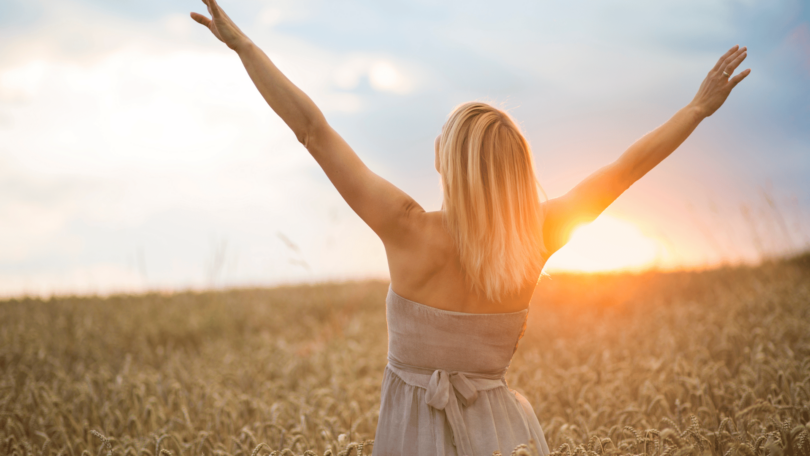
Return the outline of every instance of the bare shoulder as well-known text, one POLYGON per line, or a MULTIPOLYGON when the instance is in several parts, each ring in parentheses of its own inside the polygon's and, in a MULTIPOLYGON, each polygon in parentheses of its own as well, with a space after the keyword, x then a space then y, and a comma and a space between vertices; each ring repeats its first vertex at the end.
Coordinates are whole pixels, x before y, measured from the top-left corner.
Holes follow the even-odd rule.
POLYGON ((403 238, 399 250, 404 250, 409 259, 414 260, 413 256, 422 257, 429 262, 450 253, 455 251, 452 238, 446 228, 442 211, 427 212, 418 207, 418 210, 408 210, 404 221, 403 238))
POLYGON ((421 289, 435 277, 438 272, 446 268, 448 262, 458 261, 453 241, 445 226, 442 212, 412 211, 407 218, 404 238, 394 245, 385 244, 392 284, 399 290, 414 290, 421 289))

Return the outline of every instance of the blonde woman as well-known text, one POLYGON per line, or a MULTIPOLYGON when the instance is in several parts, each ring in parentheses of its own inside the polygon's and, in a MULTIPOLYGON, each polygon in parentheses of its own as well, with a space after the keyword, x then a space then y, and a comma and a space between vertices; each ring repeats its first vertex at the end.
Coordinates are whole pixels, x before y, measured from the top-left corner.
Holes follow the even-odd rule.
POLYGON ((535 412, 522 396, 508 388, 503 378, 525 325, 530 300, 545 261, 566 242, 574 226, 592 221, 632 184, 673 152, 705 118, 717 110, 749 70, 730 76, 746 56, 746 49, 735 46, 722 56, 701 85, 694 99, 664 124, 637 141, 613 163, 595 172, 564 196, 544 202, 540 199, 530 146, 512 119, 504 112, 483 103, 471 102, 454 109, 435 142, 435 167, 441 177, 444 201, 442 211, 426 212, 412 198, 367 168, 347 143, 333 130, 313 101, 285 77, 266 55, 232 22, 214 0, 204 0, 212 19, 193 12, 191 16, 238 54, 252 80, 271 108, 283 119, 322 168, 347 203, 382 240, 387 254, 391 282, 386 302, 389 337, 389 361, 384 373, 380 412, 373 455, 491 455, 495 449, 507 454, 517 445, 533 440, 545 455, 549 451, 535 412))

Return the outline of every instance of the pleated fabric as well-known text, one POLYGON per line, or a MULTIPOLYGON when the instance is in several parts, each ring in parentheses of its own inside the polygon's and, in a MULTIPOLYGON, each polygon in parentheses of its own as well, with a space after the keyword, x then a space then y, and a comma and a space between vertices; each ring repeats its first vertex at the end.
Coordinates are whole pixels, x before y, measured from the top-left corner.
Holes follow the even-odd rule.
POLYGON ((522 395, 508 388, 504 376, 525 327, 528 310, 499 314, 472 314, 441 310, 405 299, 389 288, 386 304, 389 338, 389 362, 385 370, 382 386, 380 415, 373 450, 374 456, 411 455, 465 456, 490 456, 496 450, 508 455, 518 445, 533 440, 543 456, 550 453, 541 427, 532 407, 522 395))

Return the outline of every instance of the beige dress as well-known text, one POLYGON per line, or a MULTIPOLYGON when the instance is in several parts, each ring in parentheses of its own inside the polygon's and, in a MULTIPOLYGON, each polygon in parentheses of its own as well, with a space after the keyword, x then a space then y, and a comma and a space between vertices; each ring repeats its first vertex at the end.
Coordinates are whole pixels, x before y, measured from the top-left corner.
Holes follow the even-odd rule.
POLYGON ((386 301, 389 341, 388 360, 382 385, 380 414, 373 450, 375 456, 407 455, 490 456, 496 449, 507 455, 518 445, 533 440, 542 454, 547 455, 549 451, 541 426, 531 406, 523 396, 507 387, 504 376, 525 327, 528 310, 498 314, 473 314, 441 310, 405 299, 389 288, 386 301))

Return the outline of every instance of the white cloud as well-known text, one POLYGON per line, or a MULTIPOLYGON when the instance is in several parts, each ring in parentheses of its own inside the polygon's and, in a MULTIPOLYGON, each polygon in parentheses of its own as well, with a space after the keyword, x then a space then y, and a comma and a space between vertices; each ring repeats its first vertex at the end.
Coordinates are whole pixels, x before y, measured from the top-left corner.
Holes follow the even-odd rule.
POLYGON ((335 86, 344 90, 356 90, 361 83, 366 80, 372 89, 381 92, 388 92, 403 95, 411 93, 415 91, 421 70, 413 63, 398 62, 389 57, 367 54, 353 53, 339 63, 332 73, 335 86))
POLYGON ((189 37, 193 32, 195 28, 202 27, 195 22, 191 20, 189 14, 170 14, 162 19, 161 23, 166 30, 172 35, 184 38, 189 37))
POLYGON ((411 88, 410 82, 397 67, 390 62, 385 60, 378 60, 372 64, 369 70, 369 80, 373 88, 380 91, 388 91, 401 94, 405 94, 409 92, 411 88))
POLYGON ((264 7, 259 13, 257 17, 259 24, 272 27, 282 23, 301 22, 311 16, 312 5, 308 8, 307 2, 284 0, 275 0, 272 5, 264 7))
POLYGON ((0 102, 8 102, 12 103, 28 101, 36 97, 47 71, 47 62, 40 60, 32 60, 23 65, 0 72, 0 102))

